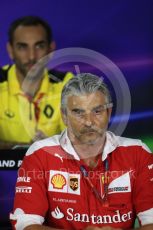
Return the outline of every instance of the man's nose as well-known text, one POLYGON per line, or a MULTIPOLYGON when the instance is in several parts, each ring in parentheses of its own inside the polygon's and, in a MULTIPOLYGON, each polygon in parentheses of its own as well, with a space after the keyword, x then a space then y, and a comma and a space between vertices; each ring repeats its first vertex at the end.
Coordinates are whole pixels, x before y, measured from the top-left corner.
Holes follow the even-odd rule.
POLYGON ((93 117, 91 113, 89 113, 85 115, 84 121, 86 126, 90 126, 93 125, 93 117))
POLYGON ((37 57, 36 52, 37 51, 33 48, 29 48, 29 53, 28 54, 29 58, 31 61, 35 61, 36 59, 36 55, 37 57))

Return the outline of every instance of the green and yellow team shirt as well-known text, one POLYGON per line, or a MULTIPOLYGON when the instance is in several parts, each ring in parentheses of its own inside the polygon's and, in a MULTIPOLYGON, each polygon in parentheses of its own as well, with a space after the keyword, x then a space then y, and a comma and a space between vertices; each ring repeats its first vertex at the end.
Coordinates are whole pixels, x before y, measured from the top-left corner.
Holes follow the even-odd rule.
POLYGON ((46 136, 51 136, 60 133, 65 127, 61 117, 60 106, 61 96, 61 92, 63 87, 68 80, 73 76, 71 72, 66 73, 62 73, 57 71, 46 71, 42 80, 41 85, 34 98, 32 99, 26 96, 24 92, 21 89, 18 81, 16 75, 15 64, 4 69, 1 69, 0 78, 0 140, 3 141, 22 143, 30 143, 33 139, 37 130, 41 130, 46 136))

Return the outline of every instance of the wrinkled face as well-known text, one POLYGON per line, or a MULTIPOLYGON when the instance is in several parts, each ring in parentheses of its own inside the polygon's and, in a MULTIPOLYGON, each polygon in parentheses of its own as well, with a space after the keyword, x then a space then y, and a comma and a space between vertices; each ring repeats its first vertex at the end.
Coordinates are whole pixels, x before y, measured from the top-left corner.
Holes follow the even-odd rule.
POLYGON ((100 140, 103 136, 104 135, 106 130, 107 130, 109 120, 111 113, 111 108, 107 109, 104 105, 106 105, 106 98, 100 91, 96 91, 98 92, 87 94, 79 96, 69 96, 67 102, 67 112, 64 116, 63 114, 64 120, 68 128, 68 132, 72 143, 85 144, 94 144, 100 140))
POLYGON ((15 30, 13 38, 13 44, 8 44, 8 51, 11 59, 15 62, 17 70, 25 77, 28 72, 35 63, 50 52, 51 52, 51 44, 48 44, 46 32, 44 28, 40 25, 36 25, 38 26, 20 26, 15 30))

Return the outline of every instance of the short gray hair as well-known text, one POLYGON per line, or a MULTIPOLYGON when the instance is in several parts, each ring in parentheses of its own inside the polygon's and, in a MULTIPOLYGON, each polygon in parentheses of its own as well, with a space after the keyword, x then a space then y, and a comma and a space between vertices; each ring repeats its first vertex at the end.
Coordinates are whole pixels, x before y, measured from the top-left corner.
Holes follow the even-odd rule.
POLYGON ((67 104, 67 98, 70 96, 76 95, 77 96, 85 94, 92 93, 99 91, 103 93, 106 97, 106 103, 111 103, 112 101, 111 95, 109 90, 107 86, 103 81, 103 79, 95 75, 88 73, 80 73, 82 74, 78 74, 67 82, 62 91, 61 98, 61 108, 63 112, 66 112, 67 104))

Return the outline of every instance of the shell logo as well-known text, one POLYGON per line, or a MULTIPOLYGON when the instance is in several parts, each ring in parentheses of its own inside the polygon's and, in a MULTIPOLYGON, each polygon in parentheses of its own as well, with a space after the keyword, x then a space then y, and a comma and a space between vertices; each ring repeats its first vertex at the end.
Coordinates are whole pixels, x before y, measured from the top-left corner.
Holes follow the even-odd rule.
POLYGON ((52 177, 51 182, 53 186, 53 188, 59 189, 63 189, 64 185, 66 185, 66 181, 65 177, 61 174, 56 174, 52 177))

